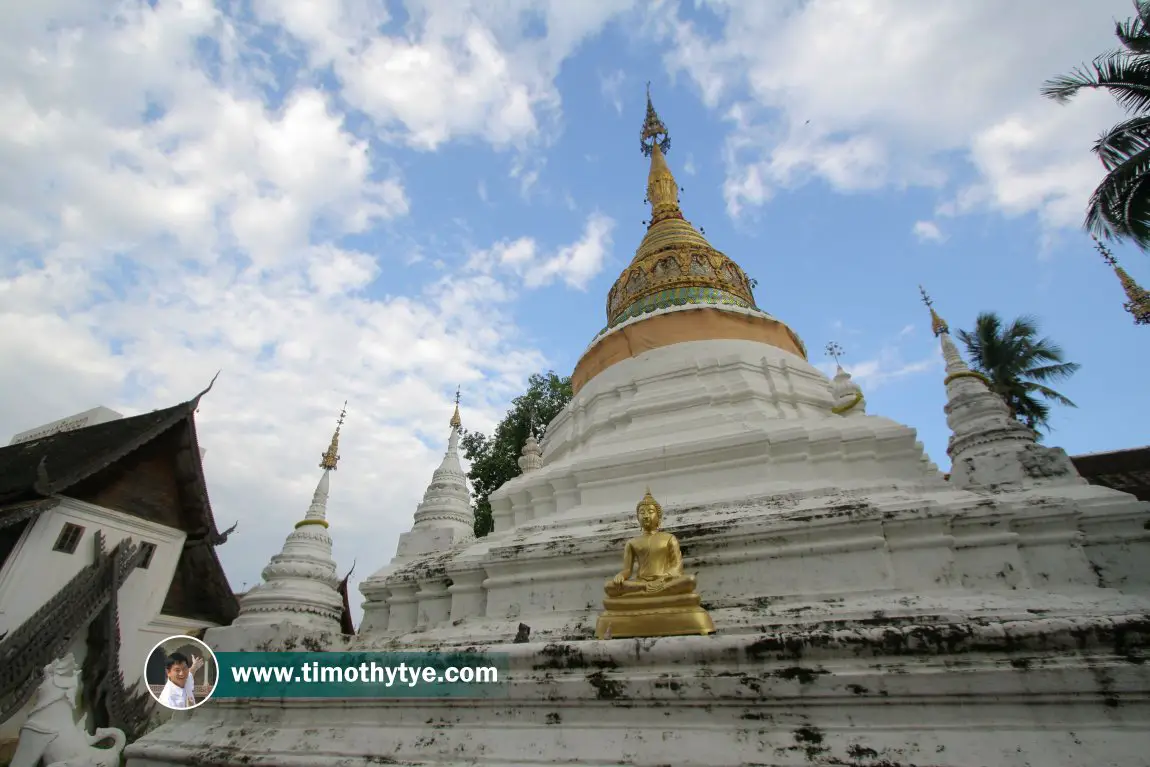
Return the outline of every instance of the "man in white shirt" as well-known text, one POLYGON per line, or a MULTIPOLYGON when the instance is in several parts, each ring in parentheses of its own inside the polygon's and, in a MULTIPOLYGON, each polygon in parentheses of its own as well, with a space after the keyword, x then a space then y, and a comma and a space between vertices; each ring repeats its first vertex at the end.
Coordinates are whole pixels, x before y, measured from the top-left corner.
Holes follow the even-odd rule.
POLYGON ((176 709, 193 708, 196 704, 194 690, 195 684, 193 675, 203 664, 203 658, 194 658, 190 661, 183 653, 176 652, 171 654, 166 661, 166 667, 167 681, 159 697, 159 702, 167 708, 176 709))

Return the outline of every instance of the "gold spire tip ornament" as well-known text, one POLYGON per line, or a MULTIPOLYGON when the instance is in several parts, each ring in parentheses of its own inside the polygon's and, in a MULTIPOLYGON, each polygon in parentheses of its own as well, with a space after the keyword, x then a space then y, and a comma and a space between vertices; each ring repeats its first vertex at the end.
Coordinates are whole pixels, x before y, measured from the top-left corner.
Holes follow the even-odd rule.
POLYGON ((321 456, 320 468, 325 470, 335 470, 340 459, 339 450, 339 438, 341 428, 346 416, 346 408, 347 402, 345 401, 337 421, 337 425, 328 448, 321 456))
POLYGON ((461 429, 461 419, 459 407, 460 401, 460 394, 461 390, 457 387, 455 398, 455 409, 450 421, 450 426, 454 429, 461 429))
POLYGON ((650 92, 650 81, 647 81, 647 99, 645 119, 641 129, 641 151, 644 156, 651 157, 656 145, 663 154, 669 153, 671 145, 667 128, 658 115, 653 105, 650 92))
POLYGON ((930 311, 932 323, 931 325, 933 334, 937 337, 943 334, 949 334, 949 329, 947 323, 938 314, 933 306, 933 302, 921 284, 919 287, 924 303, 930 311))
POLYGON ((1123 269, 1110 251, 1097 237, 1093 237, 1097 249, 1106 263, 1113 269, 1121 284, 1128 300, 1124 303, 1123 308, 1133 316, 1135 324, 1142 325, 1150 325, 1150 292, 1139 286, 1129 274, 1123 269))

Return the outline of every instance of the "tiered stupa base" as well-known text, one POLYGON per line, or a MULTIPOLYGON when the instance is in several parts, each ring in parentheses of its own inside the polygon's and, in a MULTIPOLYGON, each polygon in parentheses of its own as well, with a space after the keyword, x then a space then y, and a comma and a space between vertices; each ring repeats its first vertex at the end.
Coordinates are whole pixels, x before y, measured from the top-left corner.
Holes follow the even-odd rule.
MULTIPOLYGON (((1150 685, 1150 569, 1144 565, 1150 510, 1127 495, 1084 484, 982 496, 959 491, 797 497, 793 494, 694 509, 665 508, 687 552, 686 571, 699 573, 699 591, 719 633, 710 636, 591 640, 602 605, 602 584, 617 568, 620 542, 633 529, 623 515, 579 532, 555 528, 553 539, 541 539, 543 524, 490 537, 484 559, 489 597, 482 614, 398 634, 331 640, 330 649, 482 650, 511 654, 508 698, 479 701, 216 701, 152 733, 129 749, 129 767, 193 764, 311 767, 387 764, 430 765, 820 765, 1068 767, 1141 764, 1145 757, 1150 685), (530 644, 510 644, 521 621, 532 627, 530 644)), ((413 593, 443 598, 418 582, 461 566, 446 555, 411 572, 413 593)), ((262 643, 261 649, 292 649, 299 641, 287 636, 282 647, 262 643)))
POLYGON ((549 767, 556 764, 736 767, 755 765, 981 766, 1120 767, 1144 763, 1150 707, 1145 695, 1150 672, 1131 644, 1147 635, 1146 617, 1113 614, 1093 621, 1033 616, 1012 621, 906 623, 878 619, 830 624, 807 623, 768 633, 727 636, 521 644, 489 648, 511 656, 511 681, 506 699, 483 701, 280 701, 216 702, 181 717, 130 748, 130 767, 184 764, 349 767, 353 765, 483 765, 549 767))

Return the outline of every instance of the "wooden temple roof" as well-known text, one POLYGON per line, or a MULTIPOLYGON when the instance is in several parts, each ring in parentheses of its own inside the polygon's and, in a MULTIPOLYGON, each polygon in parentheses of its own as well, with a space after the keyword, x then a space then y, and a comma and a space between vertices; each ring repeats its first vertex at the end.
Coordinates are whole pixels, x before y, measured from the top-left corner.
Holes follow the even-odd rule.
POLYGON ((53 499, 62 496, 74 497, 184 531, 186 539, 164 610, 167 614, 228 625, 235 617, 239 607, 214 548, 224 543, 231 530, 221 532, 216 524, 207 491, 193 416, 205 391, 188 401, 165 409, 64 432, 0 448, 0 527, 21 522, 54 505, 53 499))
POLYGON ((1092 483, 1132 494, 1142 501, 1150 501, 1150 446, 1072 456, 1071 460, 1083 478, 1092 483))

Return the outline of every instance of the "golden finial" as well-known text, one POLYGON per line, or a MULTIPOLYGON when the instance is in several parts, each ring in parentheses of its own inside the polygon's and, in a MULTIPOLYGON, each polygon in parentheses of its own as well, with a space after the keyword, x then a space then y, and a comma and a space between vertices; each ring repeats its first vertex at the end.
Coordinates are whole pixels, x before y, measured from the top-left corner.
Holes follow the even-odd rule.
POLYGON ((1117 260, 1105 245, 1095 236, 1094 241, 1104 261, 1112 268, 1119 279, 1128 300, 1124 304, 1124 309, 1134 317, 1134 322, 1139 325, 1150 324, 1150 293, 1137 284, 1119 264, 1117 260))
POLYGON ((651 156, 656 145, 664 155, 670 151, 670 142, 668 130, 656 112, 651 99, 650 88, 650 81, 647 81, 647 96, 646 115, 641 130, 641 150, 644 156, 651 156))
POLYGON ((460 388, 457 387, 457 391, 455 397, 455 409, 450 421, 450 426, 454 429, 461 429, 461 419, 459 407, 460 401, 460 388))
POLYGON ((339 452, 339 441, 340 431, 346 415, 346 400, 337 421, 337 425, 328 448, 323 454, 321 458, 320 468, 326 470, 335 470, 340 457, 339 452))
POLYGON ((943 334, 949 334, 949 329, 946 323, 938 314, 934 308, 932 301, 924 288, 920 285, 920 292, 922 296, 924 304, 929 308, 932 322, 931 326, 933 334, 937 337, 943 334))
POLYGON ((648 224, 648 230, 668 219, 684 219, 679 206, 679 186, 667 165, 664 155, 670 150, 670 141, 667 129, 655 110, 650 95, 650 86, 648 82, 646 115, 641 131, 641 148, 644 155, 651 158, 647 187, 647 201, 650 205, 652 214, 648 224))

